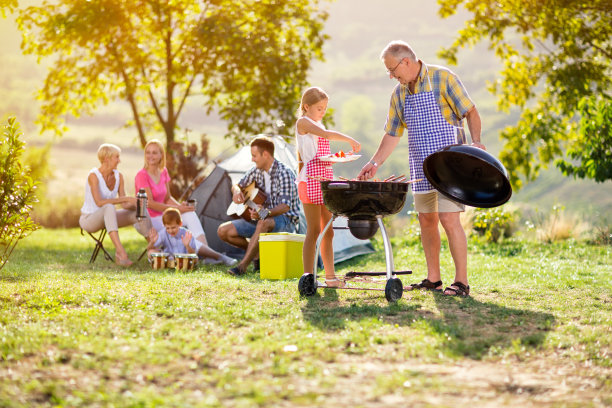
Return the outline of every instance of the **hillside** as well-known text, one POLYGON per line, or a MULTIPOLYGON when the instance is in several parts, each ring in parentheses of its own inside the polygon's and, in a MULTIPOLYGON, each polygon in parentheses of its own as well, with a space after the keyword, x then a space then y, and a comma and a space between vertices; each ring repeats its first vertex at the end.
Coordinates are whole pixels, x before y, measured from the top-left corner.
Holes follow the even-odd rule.
MULTIPOLYGON (((402 39, 411 43, 419 57, 432 64, 446 64, 435 56, 440 47, 451 44, 456 31, 463 25, 464 13, 447 20, 438 19, 436 2, 419 2, 412 0, 383 0, 376 2, 349 0, 338 0, 328 5, 330 16, 326 25, 330 39, 325 46, 326 62, 316 62, 310 75, 311 84, 323 87, 331 95, 330 106, 334 111, 335 128, 352 135, 362 141, 364 158, 372 154, 378 145, 385 120, 390 93, 396 83, 386 76, 379 58, 380 50, 392 39, 402 39)), ((0 65, 0 84, 4 97, 0 102, 0 117, 9 112, 17 114, 32 144, 50 140, 49 136, 36 136, 34 91, 43 84, 45 69, 35 64, 34 58, 22 56, 19 51, 19 36, 10 17, 0 21, 0 34, 4 40, 0 46, 0 55, 4 63, 0 65)), ((598 184, 590 181, 566 179, 553 169, 543 172, 540 178, 526 187, 512 198, 512 202, 525 202, 545 210, 561 202, 570 210, 612 216, 612 182, 598 184)), ((58 174, 84 174, 93 163, 88 161, 83 169, 65 167, 65 163, 76 166, 75 160, 64 160, 68 153, 58 151, 68 146, 74 149, 84 148, 91 159, 96 160, 90 148, 103 140, 114 142, 124 147, 137 147, 135 131, 120 128, 127 117, 124 103, 116 102, 100 109, 94 117, 69 120, 70 130, 62 139, 63 143, 55 149, 54 163, 58 174)), ((462 51, 459 56, 459 65, 451 68, 460 76, 478 107, 483 120, 483 140, 489 151, 496 155, 500 150, 499 130, 515 121, 518 112, 509 115, 497 112, 494 97, 486 91, 486 82, 494 80, 499 64, 483 44, 474 49, 462 51)), ((231 144, 220 136, 225 132, 224 125, 215 117, 206 117, 200 103, 194 100, 182 116, 181 125, 192 130, 193 138, 205 132, 214 142, 212 148, 213 156, 231 144)), ((405 173, 406 144, 402 143, 381 171, 382 175, 405 173)), ((365 161, 337 168, 337 175, 352 177, 365 161)), ((125 159, 123 165, 131 170, 138 167, 138 163, 126 163, 125 159)), ((134 159, 140 161, 138 153, 134 152, 134 159)))

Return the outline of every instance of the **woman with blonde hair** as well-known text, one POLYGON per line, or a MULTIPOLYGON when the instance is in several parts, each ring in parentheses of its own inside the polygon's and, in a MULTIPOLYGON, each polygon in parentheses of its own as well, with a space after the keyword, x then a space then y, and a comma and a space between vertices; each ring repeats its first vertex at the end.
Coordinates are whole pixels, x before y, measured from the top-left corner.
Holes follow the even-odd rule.
POLYGON ((162 213, 168 208, 175 208, 179 210, 185 227, 191 231, 197 242, 197 252, 207 258, 213 259, 207 263, 223 263, 229 266, 236 264, 236 260, 214 250, 208 246, 203 228, 193 206, 179 202, 171 196, 170 191, 171 178, 166 167, 166 157, 164 145, 158 139, 152 139, 145 145, 144 154, 144 167, 137 174, 135 178, 136 191, 144 187, 148 198, 148 212, 154 229, 159 232, 165 229, 162 220, 162 213))
POLYGON ((80 227, 91 233, 98 231, 105 227, 116 250, 115 263, 121 266, 129 266, 133 263, 130 261, 118 235, 118 228, 135 224, 139 232, 148 231, 147 221, 136 221, 136 198, 126 196, 123 176, 117 169, 120 159, 121 150, 118 146, 111 144, 102 144, 98 150, 98 158, 101 164, 99 168, 94 168, 90 171, 85 188, 85 200, 81 210, 81 215, 79 221, 80 227), (116 209, 115 205, 121 205, 122 209, 116 209))

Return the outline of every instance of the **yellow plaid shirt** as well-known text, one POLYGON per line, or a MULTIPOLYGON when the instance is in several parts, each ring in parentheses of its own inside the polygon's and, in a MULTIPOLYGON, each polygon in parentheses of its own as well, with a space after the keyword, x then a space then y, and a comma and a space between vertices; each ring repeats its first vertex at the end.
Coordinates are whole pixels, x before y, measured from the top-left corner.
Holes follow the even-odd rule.
MULTIPOLYGON (((474 105, 458 76, 447 68, 433 65, 427 65, 422 61, 421 69, 415 85, 415 93, 425 92, 433 90, 437 102, 443 116, 448 122, 454 126, 460 126, 460 122, 474 105)), ((407 125, 403 114, 406 95, 409 91, 408 85, 398 84, 394 90, 391 97, 390 106, 384 130, 388 135, 401 137, 407 125)), ((463 135, 463 143, 465 143, 465 135, 463 135)))

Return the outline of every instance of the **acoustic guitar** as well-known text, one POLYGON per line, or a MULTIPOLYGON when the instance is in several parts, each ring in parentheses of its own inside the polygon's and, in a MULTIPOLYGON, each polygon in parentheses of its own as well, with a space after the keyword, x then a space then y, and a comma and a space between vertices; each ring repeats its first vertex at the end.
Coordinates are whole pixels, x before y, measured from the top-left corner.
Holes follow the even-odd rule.
POLYGON ((264 218, 266 214, 267 210, 263 208, 263 205, 267 199, 267 195, 261 190, 257 188, 254 181, 250 184, 241 190, 245 198, 245 203, 239 203, 231 202, 227 210, 227 215, 241 217, 248 221, 253 221, 247 208, 250 208, 254 210, 259 214, 260 218, 264 218))

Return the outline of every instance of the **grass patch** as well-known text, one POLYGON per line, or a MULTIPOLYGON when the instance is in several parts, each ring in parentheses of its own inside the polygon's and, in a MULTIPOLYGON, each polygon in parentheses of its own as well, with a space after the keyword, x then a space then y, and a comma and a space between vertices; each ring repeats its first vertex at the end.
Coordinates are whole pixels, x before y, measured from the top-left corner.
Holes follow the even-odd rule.
MULTIPOLYGON (((226 274, 223 267, 207 266, 189 273, 150 270, 144 261, 129 269, 120 269, 100 256, 95 264, 87 264, 93 243, 76 230, 42 230, 23 241, 0 274, 0 406, 237 406, 390 406, 395 404, 473 406, 474 395, 490 406, 518 406, 531 399, 547 406, 610 406, 612 387, 612 288, 610 247, 592 246, 571 241, 546 246, 507 239, 502 245, 470 242, 469 270, 473 297, 465 299, 449 298, 427 292, 406 292, 397 304, 388 304, 381 292, 320 290, 311 298, 299 298, 296 281, 263 281, 252 273, 237 279, 226 274)), ((396 269, 412 269, 415 276, 402 276, 404 284, 422 279, 426 267, 419 243, 393 239, 396 269)), ((339 273, 355 270, 384 270, 384 253, 381 242, 375 242, 378 252, 337 265, 339 273)), ((133 260, 141 253, 144 242, 134 231, 122 231, 122 240, 133 260)), ((444 283, 452 283, 452 262, 445 247, 441 261, 444 283)))

